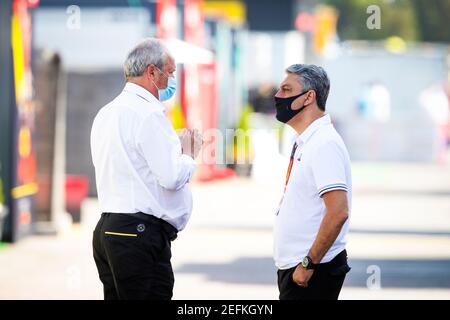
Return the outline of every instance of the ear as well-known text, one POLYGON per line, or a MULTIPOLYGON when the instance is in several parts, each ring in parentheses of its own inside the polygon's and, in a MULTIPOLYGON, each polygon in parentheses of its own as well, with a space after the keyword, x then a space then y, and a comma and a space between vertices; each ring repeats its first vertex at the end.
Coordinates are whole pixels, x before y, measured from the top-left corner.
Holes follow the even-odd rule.
POLYGON ((152 64, 151 64, 147 66, 146 72, 151 75, 154 75, 155 71, 155 66, 152 64))
POLYGON ((306 94, 307 96, 304 103, 305 106, 310 104, 314 102, 316 99, 316 94, 315 90, 311 90, 306 94))

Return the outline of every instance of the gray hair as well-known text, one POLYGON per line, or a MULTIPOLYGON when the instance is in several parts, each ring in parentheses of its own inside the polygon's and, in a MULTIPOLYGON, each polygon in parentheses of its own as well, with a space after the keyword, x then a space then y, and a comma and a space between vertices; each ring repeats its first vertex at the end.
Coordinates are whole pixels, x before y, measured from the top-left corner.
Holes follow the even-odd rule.
POLYGON ((133 77, 137 77, 143 75, 144 72, 148 65, 153 64, 161 70, 165 64, 169 55, 169 53, 166 47, 160 40, 153 38, 147 38, 142 41, 128 53, 127 57, 124 63, 124 74, 126 78, 133 77))
POLYGON ((325 110, 326 103, 330 88, 330 82, 326 72, 322 67, 314 65, 302 64, 293 64, 286 69, 286 73, 296 74, 299 76, 298 79, 304 90, 314 90, 316 93, 316 98, 318 107, 323 111, 325 110))

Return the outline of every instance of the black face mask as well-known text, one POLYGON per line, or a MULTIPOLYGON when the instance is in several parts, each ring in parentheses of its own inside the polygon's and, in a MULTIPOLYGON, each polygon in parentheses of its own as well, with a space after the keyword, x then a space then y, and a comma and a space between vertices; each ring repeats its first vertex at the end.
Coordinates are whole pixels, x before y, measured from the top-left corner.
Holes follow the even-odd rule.
POLYGON ((309 91, 309 90, 306 91, 298 95, 286 98, 274 97, 275 101, 276 111, 276 116, 277 120, 283 123, 286 123, 303 110, 306 106, 304 106, 297 110, 292 110, 291 107, 292 102, 309 91))

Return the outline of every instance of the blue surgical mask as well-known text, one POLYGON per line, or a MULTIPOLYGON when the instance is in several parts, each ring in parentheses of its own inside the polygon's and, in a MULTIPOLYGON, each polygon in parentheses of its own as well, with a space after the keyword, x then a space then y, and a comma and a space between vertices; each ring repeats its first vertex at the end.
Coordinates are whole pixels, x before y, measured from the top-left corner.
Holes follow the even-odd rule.
POLYGON ((168 77, 168 83, 166 88, 164 89, 159 89, 158 91, 159 95, 159 99, 160 101, 164 101, 168 100, 175 94, 177 85, 176 79, 172 76, 170 77, 168 77))

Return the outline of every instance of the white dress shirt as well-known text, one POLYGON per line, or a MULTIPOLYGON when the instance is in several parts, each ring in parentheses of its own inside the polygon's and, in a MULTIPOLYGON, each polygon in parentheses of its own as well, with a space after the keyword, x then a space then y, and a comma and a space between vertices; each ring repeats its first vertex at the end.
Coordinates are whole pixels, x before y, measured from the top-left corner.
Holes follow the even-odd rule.
POLYGON ((183 229, 187 223, 192 211, 192 197, 188 184, 195 170, 195 161, 189 156, 182 154, 181 146, 179 138, 165 114, 165 108, 157 98, 144 88, 135 84, 127 83, 122 93, 100 110, 94 120, 91 133, 91 151, 96 177, 96 183, 100 207, 102 212, 124 213, 132 213, 141 212, 153 215, 170 223, 179 230, 183 229))
MULTIPOLYGON (((352 192, 352 184, 350 159, 344 143, 332 124, 329 115, 325 115, 312 123, 302 134, 297 136, 295 140, 298 146, 295 152, 291 174, 277 215, 275 219, 274 232, 274 257, 276 266, 280 269, 288 269, 297 265, 309 252, 317 236, 322 221, 326 213, 326 209, 322 197, 325 193, 335 190, 342 190, 347 191, 348 207, 351 212, 352 192)), ((343 226, 336 240, 322 259, 321 263, 329 262, 338 254, 345 249, 347 233, 350 219, 348 219, 343 226)))

